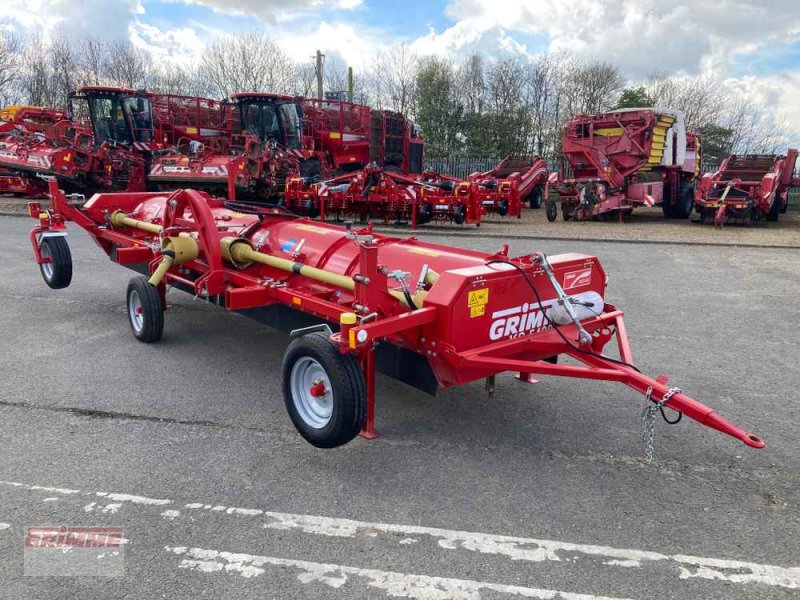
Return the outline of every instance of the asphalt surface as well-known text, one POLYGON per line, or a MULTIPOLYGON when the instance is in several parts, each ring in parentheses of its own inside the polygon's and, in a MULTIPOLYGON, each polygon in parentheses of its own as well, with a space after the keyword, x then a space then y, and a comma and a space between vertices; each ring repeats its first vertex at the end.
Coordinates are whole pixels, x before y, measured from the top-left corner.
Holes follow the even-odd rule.
MULTIPOLYGON (((655 422, 655 461, 644 461, 640 427, 643 399, 621 385, 551 378, 533 386, 503 375, 491 399, 479 383, 447 391, 433 398, 385 378, 378 383, 378 441, 361 440, 330 452, 312 448, 295 433, 282 404, 279 367, 288 336, 172 291, 165 335, 158 345, 141 344, 129 333, 123 295, 131 272, 109 262, 85 235, 73 228, 70 240, 76 269, 71 288, 53 292, 42 282, 28 246, 29 219, 0 218, 0 582, 0 598, 353 598, 488 599, 518 597, 551 598, 796 598, 800 592, 800 412, 797 401, 800 277, 797 250, 543 241, 512 243, 512 253, 578 251, 597 254, 610 276, 609 299, 624 310, 635 358, 644 372, 671 375, 670 382, 768 442, 760 451, 685 419, 677 427, 655 422), (52 525, 124 527, 124 577, 25 577, 23 539, 27 527, 52 525)), ((441 237, 438 241, 490 250, 501 246, 497 239, 441 237)), ((99 567, 109 556, 97 553, 99 567)))

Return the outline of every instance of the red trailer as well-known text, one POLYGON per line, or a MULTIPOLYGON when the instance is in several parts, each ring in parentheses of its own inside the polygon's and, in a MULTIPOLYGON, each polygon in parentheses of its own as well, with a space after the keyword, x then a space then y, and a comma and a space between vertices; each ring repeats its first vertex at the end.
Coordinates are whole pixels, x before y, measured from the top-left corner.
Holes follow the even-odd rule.
MULTIPOLYGON (((278 208, 260 209, 214 199, 200 191, 182 190, 170 193, 95 194, 81 209, 71 205, 52 180, 50 206, 31 203, 29 212, 38 222, 29 237, 45 283, 56 289, 70 285, 73 267, 64 223, 70 220, 86 231, 111 260, 143 274, 130 280, 126 294, 127 317, 135 338, 149 344, 162 338, 168 286, 220 306, 290 332, 293 338, 283 360, 283 397, 292 422, 304 438, 317 447, 335 447, 351 441, 358 433, 375 438, 374 421, 376 370, 427 392, 484 379, 490 391, 497 375, 511 370, 528 382, 537 374, 621 382, 644 395, 648 403, 644 416, 649 419, 668 408, 759 449, 765 445, 760 438, 737 427, 677 388, 668 386, 666 377, 650 378, 634 366, 621 311, 606 300, 606 275, 597 257, 572 252, 549 257, 537 252, 511 258, 507 246, 493 254, 374 234, 370 228, 355 230, 301 218, 278 208), (602 352, 610 341, 615 340, 619 359, 602 352)), ((185 369, 185 356, 180 356, 168 368, 185 369)))
MULTIPOLYGON (((694 183, 700 173, 701 157, 699 135, 686 130, 682 113, 674 109, 641 108, 620 110, 589 116, 581 115, 569 121, 564 129, 562 141, 566 163, 554 188, 558 193, 563 218, 579 220, 613 216, 621 218, 638 206, 661 205, 665 217, 672 218, 688 218, 692 211, 694 199, 694 183)), ((548 218, 551 222, 557 219, 557 207, 554 198, 546 204, 548 218)))
POLYGON ((469 174, 468 181, 478 182, 478 192, 481 196, 481 204, 485 212, 498 214, 504 216, 520 217, 522 205, 527 203, 530 208, 540 208, 548 182, 548 170, 546 161, 542 157, 532 156, 510 156, 505 158, 487 172, 469 174))
POLYGON ((699 221, 703 222, 712 217, 715 225, 722 226, 726 221, 749 225, 763 218, 769 221, 777 221, 780 213, 786 213, 788 206, 788 197, 791 186, 800 186, 800 179, 793 179, 794 171, 798 155, 798 149, 789 149, 785 155, 733 155, 725 158, 717 172, 704 174, 695 193, 695 209, 700 215, 699 221))

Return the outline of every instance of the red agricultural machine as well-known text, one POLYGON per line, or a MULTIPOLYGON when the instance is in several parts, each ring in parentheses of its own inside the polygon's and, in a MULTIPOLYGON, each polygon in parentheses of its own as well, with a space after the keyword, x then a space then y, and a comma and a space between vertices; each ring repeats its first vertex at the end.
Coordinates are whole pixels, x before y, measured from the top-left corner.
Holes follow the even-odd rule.
POLYGON ((34 182, 38 175, 56 177, 69 191, 90 192, 101 190, 145 191, 147 168, 153 153, 178 143, 214 139, 225 133, 219 102, 200 98, 155 94, 115 87, 85 86, 70 96, 70 118, 58 120, 50 126, 35 130, 26 123, 8 131, 0 131, 0 168, 34 182))
POLYGON ((597 257, 572 253, 548 257, 538 252, 510 258, 507 246, 493 254, 377 235, 369 227, 356 230, 302 218, 280 208, 267 209, 226 202, 189 189, 166 193, 98 193, 80 208, 71 205, 52 179, 49 206, 31 203, 28 210, 38 223, 29 236, 43 279, 52 288, 64 288, 72 281, 72 264, 65 223, 70 220, 87 232, 112 261, 142 273, 127 285, 126 312, 133 335, 142 342, 156 342, 162 337, 167 289, 177 289, 277 328, 290 331, 293 339, 283 359, 284 402, 297 431, 316 447, 336 447, 361 434, 375 438, 374 422, 376 370, 427 392, 484 379, 491 391, 496 375, 510 370, 529 382, 534 375, 551 375, 621 382, 643 394, 648 402, 647 416, 669 408, 756 448, 765 446, 761 439, 740 429, 677 388, 668 386, 665 375, 653 380, 633 365, 621 311, 606 301, 606 275, 597 257), (619 359, 602 353, 605 346, 615 338, 619 359))
MULTIPOLYGON (((700 136, 686 130, 682 112, 671 109, 622 109, 621 110, 590 116, 581 115, 568 122, 563 133, 563 153, 569 167, 569 176, 564 168, 554 187, 558 194, 563 218, 579 220, 613 216, 621 218, 638 206, 661 205, 665 217, 684 219, 691 214, 694 201, 694 183, 701 171, 700 136)), ((551 222, 557 219, 556 201, 551 199, 546 203, 547 217, 551 222)))
POLYGON ((482 212, 475 183, 464 182, 428 172, 417 175, 404 175, 395 170, 371 164, 361 170, 345 173, 319 183, 310 183, 299 177, 288 180, 284 197, 284 204, 296 213, 325 220, 330 216, 338 219, 351 218, 365 222, 374 220, 408 222, 413 227, 431 222, 449 222, 480 225, 482 212))
POLYGON ((778 220, 779 214, 787 212, 789 191, 792 186, 800 186, 800 178, 793 178, 799 150, 789 149, 785 155, 731 155, 723 161, 718 171, 703 175, 695 193, 695 209, 700 215, 699 219, 701 223, 712 217, 715 225, 722 226, 727 222, 749 225, 762 218, 774 222, 778 220))
POLYGON ((542 157, 530 156, 510 156, 505 158, 487 172, 469 174, 468 181, 477 183, 481 206, 486 213, 520 218, 523 203, 527 203, 531 209, 540 208, 548 182, 548 170, 546 161, 542 157))

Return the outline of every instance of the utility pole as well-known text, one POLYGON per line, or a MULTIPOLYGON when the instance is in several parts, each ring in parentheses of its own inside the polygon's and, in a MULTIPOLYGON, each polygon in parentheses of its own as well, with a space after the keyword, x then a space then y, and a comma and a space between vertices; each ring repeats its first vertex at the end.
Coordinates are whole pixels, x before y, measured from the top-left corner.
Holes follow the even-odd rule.
POLYGON ((321 101, 323 98, 323 75, 324 61, 325 55, 320 52, 321 51, 317 49, 315 57, 315 68, 317 83, 317 98, 321 101))
POLYGON ((354 103, 354 82, 353 71, 352 67, 348 67, 348 93, 347 98, 349 103, 354 103))

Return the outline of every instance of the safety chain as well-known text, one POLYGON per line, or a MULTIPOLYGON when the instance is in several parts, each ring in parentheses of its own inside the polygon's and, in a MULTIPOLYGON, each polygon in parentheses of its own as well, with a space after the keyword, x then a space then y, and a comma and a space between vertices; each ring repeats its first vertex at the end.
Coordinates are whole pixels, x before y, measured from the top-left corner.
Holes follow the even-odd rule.
POLYGON ((645 449, 645 457, 648 462, 653 460, 654 454, 654 434, 655 414, 660 411, 668 423, 673 424, 677 423, 680 419, 673 422, 667 420, 663 412, 663 408, 666 402, 673 396, 678 393, 682 393, 681 389, 676 387, 670 388, 664 395, 660 402, 652 402, 651 398, 653 391, 652 386, 649 386, 645 394, 646 404, 642 413, 642 418, 641 431, 645 449))

